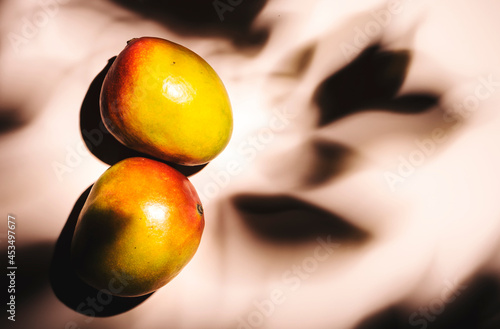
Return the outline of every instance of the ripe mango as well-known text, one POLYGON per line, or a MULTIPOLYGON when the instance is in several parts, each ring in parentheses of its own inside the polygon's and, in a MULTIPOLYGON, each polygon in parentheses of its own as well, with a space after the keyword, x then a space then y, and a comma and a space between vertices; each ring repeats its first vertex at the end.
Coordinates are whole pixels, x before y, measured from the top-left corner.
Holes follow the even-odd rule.
POLYGON ((116 276, 125 277, 126 285, 110 293, 120 296, 140 296, 154 291, 171 281, 193 257, 199 245, 204 227, 203 209, 195 188, 185 176, 164 163, 144 158, 128 158, 112 166, 101 175, 92 188, 79 216, 75 229, 71 247, 71 257, 74 269, 81 279, 95 288, 110 290, 110 287, 119 286, 116 276))
POLYGON ((219 76, 205 60, 190 50, 178 44, 160 38, 150 37, 142 37, 130 40, 114 61, 104 80, 100 97, 101 116, 105 125, 118 141, 128 147, 166 161, 189 166, 204 164, 215 158, 226 147, 232 134, 233 122, 231 106, 227 92, 219 76))

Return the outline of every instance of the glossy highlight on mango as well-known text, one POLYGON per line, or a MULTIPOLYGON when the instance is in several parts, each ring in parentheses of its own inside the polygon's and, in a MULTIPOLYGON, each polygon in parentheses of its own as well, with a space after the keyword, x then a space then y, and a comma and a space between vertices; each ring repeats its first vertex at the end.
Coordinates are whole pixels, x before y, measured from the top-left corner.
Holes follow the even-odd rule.
POLYGON ((80 214, 74 233, 71 248, 71 257, 74 269, 83 281, 98 289, 105 289, 118 296, 138 296, 147 294, 156 290, 171 281, 193 257, 199 245, 204 227, 203 209, 195 188, 185 176, 164 163, 144 158, 128 158, 116 164, 103 173, 93 186, 80 214), (112 286, 120 288, 113 291, 112 286))
POLYGON ((204 164, 215 158, 227 145, 232 134, 233 120, 230 102, 225 88, 220 78, 206 61, 190 50, 180 45, 160 38, 143 37, 130 40, 125 48, 117 57, 106 76, 101 90, 100 105, 103 122, 116 139, 128 147, 166 161, 188 166, 204 164))

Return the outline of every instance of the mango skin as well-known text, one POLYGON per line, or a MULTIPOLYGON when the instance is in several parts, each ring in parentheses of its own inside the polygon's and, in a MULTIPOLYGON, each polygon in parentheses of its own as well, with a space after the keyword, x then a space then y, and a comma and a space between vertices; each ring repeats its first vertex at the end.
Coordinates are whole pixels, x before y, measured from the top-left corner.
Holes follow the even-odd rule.
POLYGON ((73 267, 80 278, 97 289, 105 289, 118 296, 140 296, 154 291, 171 281, 193 257, 199 245, 204 227, 203 209, 195 188, 185 176, 164 163, 144 158, 128 158, 114 165, 102 174, 92 188, 79 216, 72 241, 71 256, 73 267))
POLYGON ((143 37, 130 40, 126 46, 117 57, 107 73, 101 90, 100 101, 101 116, 105 125, 118 141, 128 147, 166 161, 189 166, 204 164, 215 158, 227 145, 231 137, 233 126, 233 118, 229 98, 221 79, 206 61, 190 50, 180 45, 163 39, 151 37, 143 37))

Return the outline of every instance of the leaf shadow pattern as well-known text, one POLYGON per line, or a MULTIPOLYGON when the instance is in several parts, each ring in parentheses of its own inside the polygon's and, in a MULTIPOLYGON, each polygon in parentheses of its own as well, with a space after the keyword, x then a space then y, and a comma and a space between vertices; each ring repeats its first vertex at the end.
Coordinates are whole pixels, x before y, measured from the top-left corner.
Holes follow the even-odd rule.
POLYGON ((16 289, 16 298, 25 299, 34 295, 41 291, 48 283, 48 271, 50 262, 50 258, 53 251, 53 243, 48 242, 40 242, 24 246, 18 246, 16 249, 16 262, 23 265, 16 272, 16 280, 17 284, 16 289), (33 273, 37 273, 39 274, 33 277, 33 273))
POLYGON ((262 170, 266 177, 275 184, 286 188, 301 189, 307 189, 316 188, 330 182, 354 169, 361 158, 360 154, 348 146, 321 138, 309 138, 288 150, 282 151, 276 155, 281 161, 271 161, 266 163, 262 170), (293 171, 293 175, 289 174, 293 171))
POLYGON ((118 162, 127 158, 136 157, 144 157, 165 163, 179 171, 186 176, 190 176, 202 170, 207 164, 192 166, 185 166, 164 161, 146 154, 131 149, 120 143, 107 129, 103 122, 100 112, 100 107, 99 103, 101 90, 104 79, 111 66, 116 58, 116 56, 109 60, 103 69, 94 79, 90 85, 82 103, 80 114, 80 129, 83 140, 92 154, 102 161, 109 165, 113 165, 118 162))
POLYGON ((233 197, 231 201, 241 218, 250 230, 260 238, 275 243, 292 244, 314 240, 319 237, 343 242, 362 243, 370 238, 369 233, 352 225, 335 214, 298 199, 285 195, 274 195, 240 194, 233 197))
MULTIPOLYGON (((15 246, 8 249, 11 257, 8 258, 14 263, 6 266, 12 266, 15 274, 15 285, 12 291, 15 292, 16 303, 18 306, 28 301, 48 287, 49 279, 48 275, 51 256, 53 252, 54 243, 50 241, 39 241, 27 244, 13 244, 8 246, 15 246), (32 273, 38 273, 35 275, 32 273)), ((6 276, 3 280, 7 280, 5 287, 9 286, 10 277, 6 276)), ((12 269, 7 268, 7 275, 12 269)))
POLYGON ((17 109, 13 108, 0 108, 0 135, 7 133, 20 128, 29 123, 32 117, 26 117, 26 115, 23 115, 23 112, 17 109))
POLYGON ((413 329, 418 328, 441 329, 495 329, 500 328, 500 281, 498 277, 490 274, 479 274, 468 284, 463 287, 457 286, 455 291, 450 291, 451 297, 446 301, 437 298, 441 303, 439 306, 437 302, 429 301, 430 305, 411 310, 404 309, 400 306, 396 305, 388 308, 366 319, 355 328, 358 329, 413 329))
POLYGON ((266 4, 268 0, 260 0, 248 1, 238 0, 234 1, 178 0, 115 0, 113 1, 144 16, 156 20, 177 33, 183 35, 210 36, 226 38, 232 41, 235 46, 243 48, 254 47, 260 48, 266 43, 269 36, 269 29, 264 26, 258 29, 252 28, 252 23, 266 4))
MULTIPOLYGON (((81 194, 76 202, 66 222, 56 243, 50 267, 50 281, 53 292, 60 301, 70 308, 82 314, 92 317, 106 317, 115 315, 126 312, 142 303, 154 293, 136 297, 121 297, 108 294, 105 289, 98 290, 88 285, 79 278, 72 267, 70 257, 70 249, 74 231, 79 215, 90 192, 92 185, 81 194)), ((115 288, 119 289, 117 283, 115 288)))
POLYGON ((382 50, 380 44, 376 44, 367 48, 350 63, 321 82, 312 97, 320 112, 318 126, 324 126, 343 117, 366 109, 375 108, 400 113, 420 113, 430 108, 438 103, 439 97, 429 93, 397 95, 406 77, 411 60, 411 52, 407 50, 392 51, 382 50))
MULTIPOLYGON (((20 328, 29 327, 22 325, 29 319, 21 315, 30 313, 36 303, 46 299, 50 289, 49 278, 49 268, 54 246, 54 242, 49 240, 33 241, 23 241, 23 239, 19 239, 12 244, 2 243, 2 248, 9 251, 11 257, 4 263, 6 267, 3 273, 1 282, 5 288, 2 300, 6 303, 5 315, 0 318, 0 328, 20 328), (7 248, 7 246, 13 247, 15 248, 7 248)), ((5 239, 0 242, 6 242, 10 241, 5 239)), ((3 255, 7 257, 7 252, 3 255)))

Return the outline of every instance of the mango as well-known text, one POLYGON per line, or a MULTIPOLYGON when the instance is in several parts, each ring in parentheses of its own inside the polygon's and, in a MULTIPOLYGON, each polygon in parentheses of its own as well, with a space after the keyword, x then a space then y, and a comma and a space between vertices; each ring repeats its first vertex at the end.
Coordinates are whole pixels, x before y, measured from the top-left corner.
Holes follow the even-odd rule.
POLYGON ((71 244, 71 259, 76 273, 83 281, 97 289, 105 289, 118 296, 140 296, 153 292, 171 281, 193 257, 199 245, 204 227, 203 209, 195 188, 186 177, 166 164, 155 160, 137 157, 123 160, 112 166, 101 175, 92 188, 78 218, 71 244))
POLYGON ((127 147, 166 161, 189 166, 205 164, 220 154, 229 142, 233 127, 233 119, 231 106, 227 92, 219 76, 205 60, 192 51, 178 44, 160 38, 150 37, 141 37, 129 41, 127 45, 116 58, 106 75, 101 89, 100 100, 101 117, 107 128, 115 138, 127 147))

